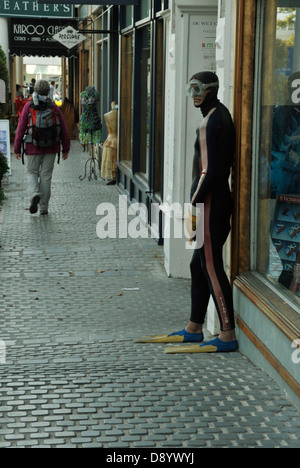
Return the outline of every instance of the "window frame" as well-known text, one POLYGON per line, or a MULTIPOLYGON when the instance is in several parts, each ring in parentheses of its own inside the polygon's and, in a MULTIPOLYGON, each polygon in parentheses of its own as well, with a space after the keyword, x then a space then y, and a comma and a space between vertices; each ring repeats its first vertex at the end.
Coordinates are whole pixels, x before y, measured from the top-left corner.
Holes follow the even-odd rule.
POLYGON ((262 273, 258 272, 258 259, 259 251, 258 247, 259 225, 259 179, 260 147, 262 110, 263 86, 263 68, 264 46, 265 37, 264 36, 265 14, 265 0, 258 2, 256 20, 255 58, 254 96, 253 111, 253 133, 252 156, 251 207, 250 240, 250 271, 254 272, 265 281, 269 284, 270 289, 276 293, 284 300, 300 315, 299 305, 294 301, 291 293, 279 284, 277 287, 276 283, 270 280, 262 273))
MULTIPOLYGON (((300 337, 300 315, 293 304, 265 278, 255 271, 253 262, 255 250, 255 227, 251 227, 256 221, 257 208, 254 207, 255 197, 253 192, 255 185, 254 179, 256 174, 255 164, 251 164, 258 160, 255 154, 255 127, 257 121, 253 123, 254 114, 260 101, 255 99, 256 91, 253 77, 257 78, 256 60, 252 59, 259 50, 257 43, 258 33, 263 31, 260 21, 260 13, 263 3, 270 0, 237 0, 237 31, 236 54, 235 83, 234 108, 234 119, 237 129, 236 150, 236 159, 234 175, 234 196, 235 202, 233 218, 232 241, 231 276, 234 287, 251 301, 260 311, 285 334, 291 342, 300 337)), ((237 323, 243 325, 237 315, 237 323)))
MULTIPOLYGON (((162 17, 163 11, 155 12, 156 0, 150 0, 150 12, 149 17, 142 19, 138 19, 137 12, 137 7, 134 7, 132 25, 122 29, 122 25, 126 7, 121 7, 121 36, 133 34, 134 46, 133 53, 134 57, 133 62, 133 118, 132 133, 135 144, 132 149, 132 161, 126 166, 126 159, 119 159, 120 170, 129 170, 130 176, 135 183, 149 196, 156 200, 161 201, 163 190, 163 166, 164 156, 163 152, 164 148, 161 144, 161 153, 160 168, 156 169, 157 160, 155 157, 155 151, 158 147, 156 144, 156 128, 155 121, 158 104, 158 100, 156 94, 157 85, 156 81, 157 53, 157 42, 158 38, 157 27, 157 23, 163 21, 162 32, 161 38, 165 42, 165 23, 162 17), (150 135, 149 158, 148 157, 146 172, 141 172, 140 157, 140 117, 139 98, 140 94, 139 77, 140 71, 137 66, 139 51, 139 46, 137 38, 141 31, 148 27, 150 28, 150 62, 151 60, 150 105, 149 134, 150 135), (161 174, 160 189, 156 191, 157 185, 154 180, 155 175, 159 172, 161 174)), ((164 126, 164 114, 162 105, 162 111, 161 122, 164 126)), ((122 117, 120 114, 120 132, 122 135, 122 117)), ((164 8, 165 0, 161 0, 161 8, 164 8)), ((163 70, 165 66, 165 57, 163 54, 163 70)), ((164 98, 164 87, 163 90, 163 96, 162 101, 164 98)), ((122 86, 122 75, 121 77, 121 88, 122 86)))

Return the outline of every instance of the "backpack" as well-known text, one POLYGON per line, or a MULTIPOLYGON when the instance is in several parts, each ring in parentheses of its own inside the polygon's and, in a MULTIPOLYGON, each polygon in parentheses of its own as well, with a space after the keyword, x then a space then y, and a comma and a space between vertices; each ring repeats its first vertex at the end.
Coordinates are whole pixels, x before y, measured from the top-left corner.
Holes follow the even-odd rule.
MULTIPOLYGON (((30 143, 39 148, 46 148, 51 147, 61 140, 60 135, 60 122, 55 110, 53 103, 48 99, 43 103, 40 102, 39 106, 34 105, 33 100, 31 100, 27 131, 25 138, 24 143, 30 143)), ((22 157, 23 158, 25 152, 25 148, 22 157)))

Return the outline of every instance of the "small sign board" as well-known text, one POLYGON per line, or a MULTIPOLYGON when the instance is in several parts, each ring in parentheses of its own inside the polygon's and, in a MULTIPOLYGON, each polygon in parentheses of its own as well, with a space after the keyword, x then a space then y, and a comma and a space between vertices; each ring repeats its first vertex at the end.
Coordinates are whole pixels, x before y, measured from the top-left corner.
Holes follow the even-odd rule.
POLYGON ((71 49, 76 46, 78 45, 85 40, 86 40, 86 36, 85 36, 71 26, 65 28, 53 36, 53 40, 54 39, 69 49, 71 49))

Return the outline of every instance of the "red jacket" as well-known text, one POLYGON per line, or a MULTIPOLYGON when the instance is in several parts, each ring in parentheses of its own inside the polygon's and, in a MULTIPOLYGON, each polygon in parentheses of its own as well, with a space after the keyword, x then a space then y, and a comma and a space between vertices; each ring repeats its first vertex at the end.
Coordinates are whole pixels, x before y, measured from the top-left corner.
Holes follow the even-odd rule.
MULTIPOLYGON (((14 150, 15 154, 21 154, 22 143, 24 136, 28 127, 28 121, 30 110, 30 101, 25 106, 20 117, 17 131, 14 146, 14 150)), ((59 107, 54 104, 54 107, 57 113, 60 123, 61 127, 62 149, 62 153, 69 153, 70 149, 70 139, 66 123, 63 115, 59 107)), ((53 146, 48 148, 38 148, 30 143, 26 143, 26 147, 25 152, 27 155, 50 154, 56 154, 60 153, 61 149, 61 143, 59 142, 53 146)))

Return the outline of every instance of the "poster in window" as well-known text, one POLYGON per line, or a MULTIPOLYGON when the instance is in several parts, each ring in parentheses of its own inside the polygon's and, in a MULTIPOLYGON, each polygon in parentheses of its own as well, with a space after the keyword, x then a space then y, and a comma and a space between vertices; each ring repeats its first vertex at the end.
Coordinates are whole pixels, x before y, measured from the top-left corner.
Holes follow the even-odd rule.
POLYGON ((300 277, 298 272, 300 265, 300 195, 278 195, 276 205, 275 215, 272 230, 272 245, 269 268, 269 274, 280 282, 284 286, 300 297, 300 277))

